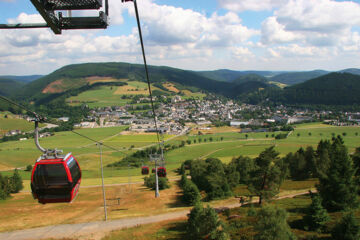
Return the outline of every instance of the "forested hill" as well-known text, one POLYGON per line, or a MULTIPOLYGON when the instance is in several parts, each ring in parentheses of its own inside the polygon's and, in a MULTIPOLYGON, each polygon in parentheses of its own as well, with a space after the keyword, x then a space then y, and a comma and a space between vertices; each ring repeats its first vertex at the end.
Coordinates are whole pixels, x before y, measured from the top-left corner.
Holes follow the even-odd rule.
POLYGON ((10 96, 16 92, 18 90, 26 84, 22 82, 21 82, 11 79, 0 77, 0 95, 5 96, 10 96))
POLYGON ((279 74, 270 78, 269 77, 269 81, 278 82, 288 85, 292 85, 304 82, 311 79, 325 75, 329 73, 329 72, 321 70, 313 70, 315 71, 301 72, 288 72, 279 74))
POLYGON ((295 104, 314 104, 337 105, 349 105, 360 104, 360 76, 347 73, 332 73, 310 80, 300 84, 285 88, 283 92, 283 98, 286 103, 295 104))
POLYGON ((201 71, 195 72, 201 76, 211 79, 219 81, 229 82, 233 82, 237 79, 247 75, 255 75, 263 77, 270 77, 279 74, 279 72, 265 71, 237 71, 225 69, 219 69, 221 70, 207 71, 201 71))
MULTIPOLYGON (((25 99, 42 100, 50 95, 59 94, 76 89, 79 89, 90 84, 95 77, 107 77, 109 82, 119 79, 145 81, 145 75, 144 66, 140 64, 118 63, 112 63, 93 63, 79 64, 66 66, 50 74, 28 84, 20 91, 18 91, 17 97, 20 99, 25 99)), ((194 88, 230 97, 236 97, 239 92, 246 92, 252 90, 252 88, 243 89, 241 84, 234 87, 234 84, 230 83, 217 81, 201 76, 194 72, 174 68, 158 66, 149 66, 150 77, 152 83, 167 82, 172 82, 180 84, 185 87, 194 88)))

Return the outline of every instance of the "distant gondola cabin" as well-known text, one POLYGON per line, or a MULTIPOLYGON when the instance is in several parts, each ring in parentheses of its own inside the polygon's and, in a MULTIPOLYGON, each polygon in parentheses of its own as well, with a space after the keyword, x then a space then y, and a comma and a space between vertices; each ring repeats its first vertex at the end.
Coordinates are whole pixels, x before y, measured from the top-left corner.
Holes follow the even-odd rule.
POLYGON ((146 175, 149 174, 149 167, 147 166, 143 166, 141 170, 142 175, 146 175))

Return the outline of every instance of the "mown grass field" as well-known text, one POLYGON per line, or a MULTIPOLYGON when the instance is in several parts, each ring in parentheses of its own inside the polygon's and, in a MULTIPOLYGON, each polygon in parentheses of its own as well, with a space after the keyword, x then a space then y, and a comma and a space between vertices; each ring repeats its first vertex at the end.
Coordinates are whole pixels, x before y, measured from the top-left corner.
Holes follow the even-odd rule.
MULTIPOLYGON (((189 135, 177 137, 165 135, 166 144, 178 145, 182 141, 191 140, 191 145, 187 144, 183 147, 168 151, 165 155, 168 170, 170 175, 175 175, 174 170, 179 167, 180 163, 188 159, 213 157, 217 157, 226 162, 230 161, 234 157, 241 155, 246 155, 251 157, 255 157, 266 148, 270 146, 275 145, 276 150, 283 156, 289 152, 293 152, 297 150, 301 147, 311 146, 316 147, 317 143, 322 139, 331 139, 332 134, 339 135, 345 134, 344 141, 348 147, 351 154, 355 148, 360 146, 360 136, 356 136, 355 133, 360 131, 360 127, 336 127, 320 124, 298 125, 294 132, 290 134, 287 139, 279 140, 275 140, 271 135, 279 133, 247 133, 248 137, 246 138, 245 134, 227 129, 222 133, 215 130, 213 134, 197 135, 190 133, 189 135)), ((127 127, 117 127, 113 128, 81 129, 76 131, 93 139, 102 141, 107 145, 119 150, 122 152, 117 152, 104 146, 103 149, 103 155, 104 165, 121 160, 126 154, 130 154, 140 148, 146 147, 155 144, 157 139, 155 134, 131 134, 122 132, 127 127)), ((84 178, 99 178, 99 149, 94 143, 71 132, 58 132, 52 137, 41 139, 40 142, 45 148, 55 148, 62 149, 66 152, 72 152, 78 160, 84 172, 84 178)), ((29 164, 33 164, 34 160, 38 158, 39 153, 34 144, 32 139, 25 141, 6 142, 0 144, 0 171, 15 168, 25 167, 29 164)), ((127 169, 105 168, 105 177, 123 177, 127 178, 130 172, 132 176, 140 176, 140 169, 127 169)), ((149 159, 144 159, 145 164, 149 159)))
MULTIPOLYGON (((24 119, 18 118, 17 116, 10 113, 4 112, 6 113, 0 113, 0 136, 2 136, 10 130, 21 130, 22 132, 26 132, 30 131, 34 129, 34 124, 33 122, 29 122, 24 119)), ((40 127, 44 126, 42 123, 40 127)))
MULTIPOLYGON (((146 83, 142 82, 135 81, 119 80, 124 82, 124 81, 128 83, 128 85, 122 86, 102 86, 83 92, 76 96, 71 97, 65 100, 72 106, 77 106, 82 104, 86 104, 92 108, 96 107, 117 106, 123 106, 129 103, 132 100, 126 99, 122 99, 122 95, 148 95, 148 88, 146 83)), ((152 90, 160 90, 153 86, 152 86, 152 90)))

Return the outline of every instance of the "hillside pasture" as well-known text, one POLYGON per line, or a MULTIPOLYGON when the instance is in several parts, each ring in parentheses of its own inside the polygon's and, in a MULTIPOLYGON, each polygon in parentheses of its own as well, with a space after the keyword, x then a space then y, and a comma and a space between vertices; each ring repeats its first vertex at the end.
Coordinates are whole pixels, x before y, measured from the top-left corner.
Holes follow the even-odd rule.
POLYGON ((11 130, 21 130, 22 132, 26 132, 30 131, 34 129, 34 124, 33 122, 29 122, 24 119, 20 118, 15 115, 11 114, 7 114, 3 113, 5 114, 0 114, 0 136, 4 135, 6 133, 11 130), (6 115, 6 119, 5 117, 6 115))
MULTIPOLYGON (((121 86, 117 87, 117 90, 113 93, 116 95, 148 95, 149 93, 148 87, 147 83, 138 81, 127 81, 127 84, 129 85, 121 86)), ((160 89, 152 85, 151 86, 152 91, 156 90, 160 90, 160 89)))
POLYGON ((120 95, 113 94, 117 91, 118 87, 114 86, 101 86, 90 90, 83 92, 76 96, 71 97, 66 99, 66 102, 70 104, 72 106, 78 106, 82 104, 87 104, 91 108, 97 107, 116 106, 122 106, 126 105, 129 101, 128 99, 122 99, 120 95))

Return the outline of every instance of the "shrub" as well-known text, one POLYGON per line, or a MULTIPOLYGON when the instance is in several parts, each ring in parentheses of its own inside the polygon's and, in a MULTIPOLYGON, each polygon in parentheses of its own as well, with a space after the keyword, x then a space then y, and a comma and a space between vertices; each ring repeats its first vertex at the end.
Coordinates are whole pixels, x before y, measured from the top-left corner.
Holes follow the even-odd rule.
POLYGON ((197 187, 191 180, 187 180, 183 186, 183 196, 182 198, 184 203, 185 203, 188 205, 195 205, 195 203, 201 200, 201 196, 199 191, 197 187))
MULTIPOLYGON (((154 190, 155 190, 156 187, 156 183, 155 174, 151 174, 149 177, 145 177, 144 180, 144 184, 145 186, 154 190)), ((158 178, 159 190, 161 190, 165 189, 170 188, 169 182, 167 178, 165 177, 160 177, 158 178)))
POLYGON ((258 211, 257 216, 257 223, 254 229, 258 232, 255 237, 256 240, 275 240, 279 239, 284 240, 292 240, 297 239, 291 231, 289 226, 286 220, 287 218, 287 214, 285 210, 280 208, 271 206, 265 206, 258 211))
POLYGON ((32 165, 27 165, 25 171, 31 171, 32 169, 32 165))
POLYGON ((13 193, 17 193, 21 190, 23 189, 23 184, 22 179, 17 169, 16 168, 12 177, 11 176, 9 180, 10 188, 10 192, 13 193))

